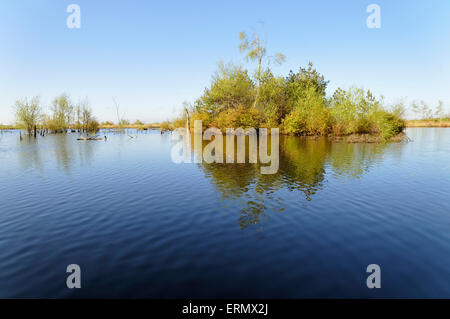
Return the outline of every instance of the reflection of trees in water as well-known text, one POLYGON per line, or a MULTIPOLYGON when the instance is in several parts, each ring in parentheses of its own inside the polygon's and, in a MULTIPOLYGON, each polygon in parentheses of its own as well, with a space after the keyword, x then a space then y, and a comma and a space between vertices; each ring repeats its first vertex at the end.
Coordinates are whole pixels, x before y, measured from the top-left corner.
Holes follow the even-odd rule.
POLYGON ((267 209, 266 203, 271 203, 279 201, 274 195, 275 191, 282 187, 282 181, 278 175, 280 174, 264 175, 260 174, 260 164, 198 164, 204 170, 206 177, 210 179, 222 196, 222 200, 230 199, 239 203, 243 207, 240 212, 240 216, 238 221, 242 229, 244 229, 253 224, 257 224, 260 220, 261 216, 267 209))
POLYGON ((243 207, 240 211, 238 222, 243 230, 251 225, 258 224, 268 211, 284 210, 282 198, 276 196, 277 191, 281 189, 301 192, 307 201, 311 201, 314 195, 324 187, 324 182, 327 166, 331 169, 333 173, 339 176, 347 176, 351 178, 359 178, 365 173, 376 163, 380 161, 387 144, 359 144, 333 143, 326 139, 319 139, 313 140, 304 138, 280 136, 280 165, 277 174, 266 175, 260 174, 260 164, 198 164, 221 194, 223 199, 229 199, 239 202, 243 207))
POLYGON ((54 152, 58 169, 64 170, 69 175, 74 159, 72 145, 68 146, 68 134, 62 134, 53 136, 54 142, 54 152))
POLYGON ((90 164, 94 155, 95 149, 98 147, 99 143, 95 141, 77 141, 75 136, 71 134, 62 134, 53 136, 54 140, 54 151, 58 168, 64 170, 68 175, 71 171, 71 170, 77 161, 78 161, 80 165, 86 165, 90 164))
POLYGON ((374 165, 382 160, 383 153, 387 146, 387 144, 374 144, 360 143, 356 144, 340 143, 332 143, 331 150, 327 156, 327 161, 330 165, 334 173, 341 176, 346 176, 354 178, 360 178, 374 165))
POLYGON ((42 158, 40 153, 38 140, 30 137, 29 136, 25 136, 22 141, 18 141, 20 147, 19 148, 17 154, 18 154, 19 162, 22 168, 26 171, 31 169, 35 169, 41 171, 43 170, 43 165, 42 158))
POLYGON ((285 187, 290 190, 298 190, 304 193, 306 200, 310 201, 312 196, 322 187, 322 183, 324 179, 325 171, 324 166, 327 152, 331 144, 324 139, 312 140, 302 138, 286 137, 280 141, 280 172, 284 181, 285 187))
POLYGON ((79 161, 81 165, 90 165, 92 161, 92 159, 94 155, 95 150, 97 147, 99 143, 95 143, 95 141, 85 141, 77 144, 78 154, 79 161))
POLYGON ((77 162, 81 165, 90 164, 94 155, 95 150, 98 146, 98 143, 87 141, 77 141, 75 135, 71 134, 58 134, 44 137, 38 137, 37 139, 25 137, 22 141, 18 142, 18 150, 19 162, 24 170, 37 169, 41 171, 44 169, 43 158, 50 157, 50 162, 56 162, 56 167, 69 175, 74 166, 77 162))
POLYGON ((433 151, 438 151, 443 149, 448 148, 448 136, 449 128, 441 127, 436 127, 434 128, 408 128, 408 136, 414 141, 414 145, 422 150, 424 150, 432 148, 433 151), (434 143, 430 143, 431 140, 434 143))

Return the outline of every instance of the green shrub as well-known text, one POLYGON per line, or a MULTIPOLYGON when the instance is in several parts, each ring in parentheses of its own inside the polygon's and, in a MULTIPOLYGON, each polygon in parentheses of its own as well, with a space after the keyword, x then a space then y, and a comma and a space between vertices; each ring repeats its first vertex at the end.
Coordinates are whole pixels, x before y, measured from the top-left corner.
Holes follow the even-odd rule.
POLYGON ((323 98, 320 93, 313 88, 311 87, 306 90, 304 97, 300 97, 295 104, 294 108, 284 121, 284 129, 286 133, 297 135, 325 135, 329 133, 331 126, 331 115, 329 110, 326 106, 323 98))
POLYGON ((374 117, 377 131, 383 138, 386 141, 402 132, 406 126, 405 121, 396 115, 388 112, 384 110, 381 110, 376 113, 374 117))
POLYGON ((381 109, 380 103, 376 100, 370 92, 357 88, 352 88, 347 91, 341 89, 337 89, 330 101, 330 110, 333 121, 332 130, 335 135, 341 135, 371 133, 374 131, 375 127, 373 119, 373 115, 381 109))
POLYGON ((171 126, 174 128, 185 128, 186 126, 186 119, 185 117, 181 117, 176 119, 171 123, 171 126))
POLYGON ((210 127, 217 127, 217 125, 214 121, 213 123, 212 117, 211 115, 205 112, 195 112, 191 115, 190 120, 190 128, 192 132, 194 128, 194 124, 195 120, 201 120, 203 129, 210 127))
POLYGON ((165 122, 160 123, 160 130, 163 131, 169 130, 173 130, 173 128, 172 124, 168 121, 163 121, 165 122))
POLYGON ((99 128, 99 124, 97 120, 95 119, 90 119, 90 120, 86 125, 86 131, 91 132, 97 132, 99 128))
POLYGON ((261 111, 263 118, 264 126, 269 127, 278 127, 286 116, 290 111, 288 100, 288 96, 286 88, 286 82, 284 78, 280 77, 276 77, 268 70, 262 75, 258 101, 256 105, 256 108, 261 111))
POLYGON ((229 109, 236 108, 241 105, 249 108, 253 104, 255 96, 254 84, 247 72, 240 67, 236 66, 219 64, 219 69, 214 77, 210 88, 205 89, 203 96, 198 100, 196 105, 197 111, 200 111, 208 113, 214 117, 220 113, 229 109))
POLYGON ((216 121, 218 128, 225 132, 226 128, 236 128, 240 127, 244 129, 252 127, 255 128, 259 128, 262 121, 262 115, 260 111, 254 107, 246 108, 243 106, 238 106, 237 108, 229 109, 220 113, 216 121))

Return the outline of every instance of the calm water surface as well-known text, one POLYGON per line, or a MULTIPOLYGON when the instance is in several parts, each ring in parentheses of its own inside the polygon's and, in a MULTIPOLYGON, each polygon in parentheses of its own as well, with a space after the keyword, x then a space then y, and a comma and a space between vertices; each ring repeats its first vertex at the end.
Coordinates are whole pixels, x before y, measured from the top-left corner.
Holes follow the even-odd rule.
POLYGON ((43 298, 115 297, 125 298, 220 297, 287 298, 310 297, 450 297, 450 129, 429 129, 419 128, 406 131, 414 142, 385 145, 331 143, 323 140, 308 140, 292 137, 280 139, 280 170, 276 175, 261 175, 258 166, 249 164, 173 164, 170 157, 172 143, 170 136, 151 131, 144 133, 130 132, 135 138, 107 131, 108 141, 76 141, 76 133, 19 141, 18 132, 0 132, 0 297, 43 298), (66 266, 79 263, 82 271, 82 288, 74 291, 66 288, 66 266), (381 265, 382 288, 371 290, 366 287, 366 266, 373 263, 381 265))

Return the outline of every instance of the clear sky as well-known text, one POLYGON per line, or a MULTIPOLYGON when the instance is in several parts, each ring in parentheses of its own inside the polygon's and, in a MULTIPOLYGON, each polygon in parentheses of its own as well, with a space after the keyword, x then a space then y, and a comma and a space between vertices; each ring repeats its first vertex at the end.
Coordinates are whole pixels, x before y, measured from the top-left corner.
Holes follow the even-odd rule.
POLYGON ((238 51, 238 35, 240 31, 249 31, 263 23, 269 52, 281 52, 288 58, 283 65, 273 69, 276 74, 286 74, 312 61, 330 82, 329 95, 338 87, 361 86, 385 97, 389 101, 396 101, 402 98, 408 101, 423 100, 433 105, 441 98, 450 111, 450 0, 415 1, 411 0, 362 0, 226 1, 181 1, 23 0, 1 0, 0 5, 0 123, 13 123, 12 105, 17 98, 39 95, 44 106, 48 106, 56 95, 65 92, 75 101, 86 96, 90 99, 95 114, 100 121, 116 119, 112 97, 117 100, 125 117, 130 120, 158 121, 173 117, 183 102, 195 100, 209 83, 219 61, 245 63, 238 51), (367 6, 374 3, 381 7, 381 29, 370 29, 366 27, 367 6), (81 7, 81 29, 68 29, 66 7, 73 2, 81 7))

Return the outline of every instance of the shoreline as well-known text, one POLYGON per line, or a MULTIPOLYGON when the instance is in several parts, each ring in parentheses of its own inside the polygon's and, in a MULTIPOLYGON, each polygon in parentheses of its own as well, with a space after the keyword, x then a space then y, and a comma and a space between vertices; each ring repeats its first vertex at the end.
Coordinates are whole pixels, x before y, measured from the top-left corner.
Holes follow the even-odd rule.
MULTIPOLYGON (((125 125, 121 126, 117 125, 101 125, 97 128, 102 129, 134 129, 143 130, 154 129, 158 129, 160 128, 160 124, 148 124, 138 125, 132 124, 130 125, 125 125)), ((0 125, 0 130, 21 130, 18 127, 9 125, 0 125)), ((74 128, 69 128, 66 130, 70 130, 74 128)))
POLYGON ((410 121, 406 121, 406 127, 409 128, 413 127, 424 128, 440 128, 444 127, 445 128, 449 128, 450 126, 450 120, 438 121, 440 120, 408 120, 410 121))
POLYGON ((154 129, 158 129, 160 128, 160 124, 141 124, 143 125, 135 124, 132 124, 128 125, 121 125, 123 126, 115 125, 101 125, 100 124, 99 129, 136 129, 141 130, 154 129))
MULTIPOLYGON (((285 136, 295 136, 301 138, 312 140, 315 140, 323 138, 327 139, 333 142, 356 143, 393 143, 408 142, 412 140, 403 132, 398 134, 385 141, 382 136, 374 134, 364 133, 359 134, 341 135, 294 135, 290 134, 280 133, 280 135, 285 136)), ((107 130, 130 129, 144 130, 161 129, 159 125, 151 124, 149 125, 129 125, 120 127, 117 125, 112 125, 102 126, 98 129, 107 130)), ((19 128, 13 127, 0 127, 0 131, 19 130, 19 128)), ((171 132, 174 130, 162 130, 162 132, 171 132)), ((51 135, 58 134, 63 134, 61 133, 51 133, 51 135)))

